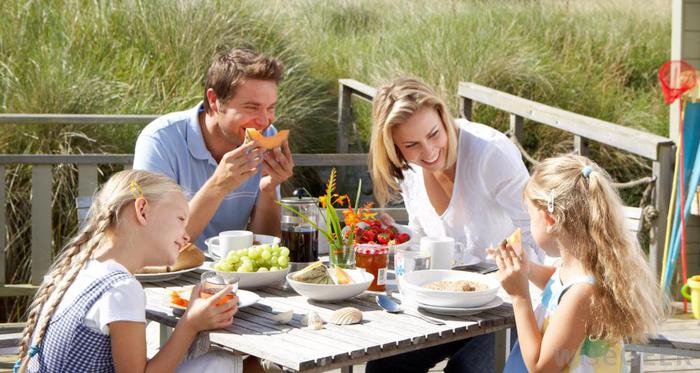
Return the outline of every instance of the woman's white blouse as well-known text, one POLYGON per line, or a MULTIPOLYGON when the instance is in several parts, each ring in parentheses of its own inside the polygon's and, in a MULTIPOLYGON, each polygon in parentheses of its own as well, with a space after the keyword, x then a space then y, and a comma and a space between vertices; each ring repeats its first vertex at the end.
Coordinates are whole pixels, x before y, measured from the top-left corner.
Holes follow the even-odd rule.
POLYGON ((486 254, 485 249, 491 245, 496 245, 510 234, 517 226, 523 230, 523 247, 527 248, 529 259, 538 262, 543 262, 545 252, 538 248, 530 233, 529 217, 522 196, 523 189, 530 176, 515 145, 502 133, 490 127, 458 118, 456 122, 460 130, 454 187, 452 197, 446 210, 442 215, 438 215, 429 200, 423 178, 421 167, 411 164, 411 170, 404 171, 404 180, 400 183, 402 196, 409 216, 409 226, 420 236, 448 236, 472 249, 473 254, 484 261, 486 254))

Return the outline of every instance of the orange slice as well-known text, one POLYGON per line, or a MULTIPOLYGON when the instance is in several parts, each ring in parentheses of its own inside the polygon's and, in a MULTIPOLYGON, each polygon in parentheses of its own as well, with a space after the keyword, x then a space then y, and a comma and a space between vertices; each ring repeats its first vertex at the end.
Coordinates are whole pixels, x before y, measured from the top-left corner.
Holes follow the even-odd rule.
POLYGON ((258 141, 261 145, 263 147, 267 149, 273 149, 281 146, 283 142, 287 139, 289 134, 289 130, 281 130, 276 134, 272 136, 268 137, 263 136, 262 134, 253 128, 246 128, 245 136, 250 139, 258 141))

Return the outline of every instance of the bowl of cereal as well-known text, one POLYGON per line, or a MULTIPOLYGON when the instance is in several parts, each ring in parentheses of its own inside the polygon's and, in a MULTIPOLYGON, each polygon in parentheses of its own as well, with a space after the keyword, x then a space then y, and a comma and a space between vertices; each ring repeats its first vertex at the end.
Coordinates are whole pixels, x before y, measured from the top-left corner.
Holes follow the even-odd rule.
POLYGON ((480 306, 492 302, 500 288, 500 284, 496 279, 486 275, 462 271, 446 270, 421 270, 405 274, 399 281, 399 285, 403 293, 414 299, 417 303, 430 306, 467 308, 480 306))

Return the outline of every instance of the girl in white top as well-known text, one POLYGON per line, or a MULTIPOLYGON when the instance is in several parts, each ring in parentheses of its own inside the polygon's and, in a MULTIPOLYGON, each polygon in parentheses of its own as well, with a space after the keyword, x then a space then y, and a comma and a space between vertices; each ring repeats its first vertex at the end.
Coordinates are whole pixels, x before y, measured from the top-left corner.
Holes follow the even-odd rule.
MULTIPOLYGON (((379 89, 373 101, 373 125, 370 149, 370 164, 375 197, 381 206, 401 195, 409 215, 409 224, 416 235, 451 237, 462 243, 478 257, 485 259, 487 247, 500 242, 517 227, 521 227, 526 247, 537 248, 530 235, 528 216, 522 204, 522 190, 528 179, 528 173, 515 146, 501 133, 488 127, 463 120, 453 121, 443 100, 429 87, 418 79, 401 78, 379 89)), ((478 337, 370 362, 365 370, 369 373, 391 371, 427 371, 438 362, 449 357, 445 372, 474 372, 493 371, 494 349, 495 340, 492 333, 478 337)), ((541 251, 533 249, 530 256, 536 260, 545 257, 541 251)))
POLYGON ((188 205, 180 186, 161 174, 133 170, 120 172, 111 177, 95 198, 86 223, 55 261, 31 304, 15 371, 80 371, 157 372, 214 370, 242 371, 240 359, 225 359, 217 355, 205 354, 196 361, 181 362, 199 331, 229 326, 236 311, 237 298, 218 305, 217 301, 231 289, 227 288, 208 299, 199 299, 195 288, 189 307, 167 342, 151 360, 146 358, 145 309, 146 297, 142 287, 132 274, 145 266, 174 264, 180 249, 190 240, 185 230, 188 214, 188 205))

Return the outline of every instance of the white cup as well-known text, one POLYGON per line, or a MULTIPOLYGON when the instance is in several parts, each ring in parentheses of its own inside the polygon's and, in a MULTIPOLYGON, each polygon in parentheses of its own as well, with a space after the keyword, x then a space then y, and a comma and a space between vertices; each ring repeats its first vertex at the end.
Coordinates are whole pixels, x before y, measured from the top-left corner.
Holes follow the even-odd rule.
POLYGON ((447 237, 429 237, 422 237, 420 241, 420 251, 422 255, 430 257, 430 269, 451 269, 454 263, 454 258, 455 242, 453 238, 447 237))
POLYGON ((233 230, 229 231, 224 231, 219 233, 219 253, 222 258, 226 257, 230 251, 248 248, 253 245, 254 235, 252 232, 243 230, 233 230))

